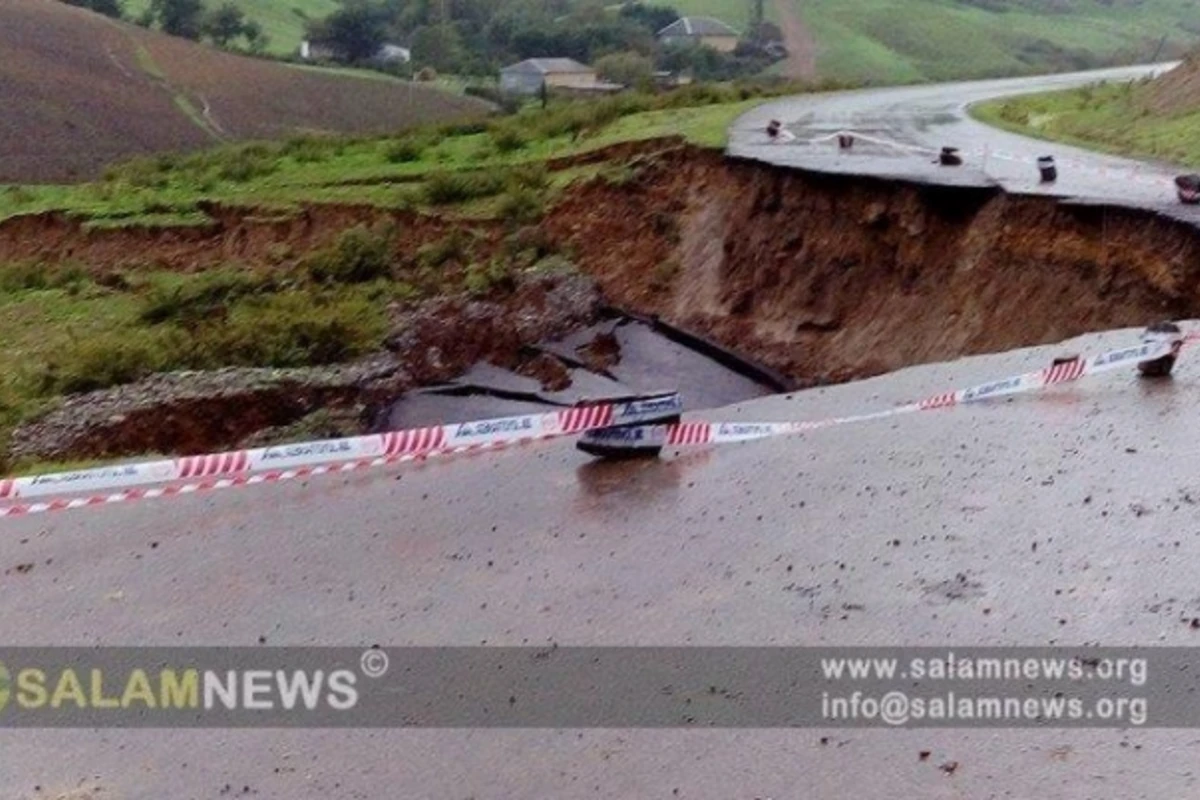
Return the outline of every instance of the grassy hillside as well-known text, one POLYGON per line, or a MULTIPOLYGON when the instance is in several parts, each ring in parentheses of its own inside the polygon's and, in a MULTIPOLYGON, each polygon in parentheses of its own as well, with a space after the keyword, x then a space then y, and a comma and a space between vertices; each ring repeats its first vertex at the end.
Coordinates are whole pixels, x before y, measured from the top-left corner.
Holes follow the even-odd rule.
MULTIPOLYGON (((237 4, 249 18, 259 22, 269 38, 268 52, 284 55, 295 53, 303 37, 305 20, 323 17, 338 7, 336 0, 238 0, 237 4)), ((127 18, 135 19, 149 7, 150 0, 125 0, 124 8, 127 18)))
MULTIPOLYGON (((776 1, 795 4, 819 47, 818 66, 822 77, 887 83, 1057 71, 1149 60, 1164 36, 1168 37, 1162 56, 1178 55, 1200 41, 1200 7, 1192 0, 904 0, 766 0, 766 17, 777 21, 776 1)), ((320 17, 336 5, 334 0, 242 0, 246 14, 262 23, 271 37, 272 52, 294 52, 302 36, 304 16, 320 17)), ((747 26, 751 0, 659 0, 683 14, 714 16, 741 30, 747 26)), ((140 11, 150 0, 126 0, 130 12, 140 11)))
POLYGON ((880 82, 951 79, 1086 68, 1120 62, 1142 62, 1151 58, 1165 34, 1167 39, 1164 55, 1180 52, 1200 39, 1200 9, 1189 0, 1100 1, 1092 0, 979 0, 973 4, 959 0, 907 0, 902 4, 889 0, 795 0, 819 47, 818 66, 823 75, 880 82))
POLYGON ((94 176, 106 162, 136 154, 166 150, 188 150, 239 139, 280 138, 301 133, 330 132, 378 133, 426 122, 482 114, 488 107, 472 99, 394 80, 357 78, 354 74, 305 70, 274 62, 243 57, 118 22, 78 8, 45 0, 5 0, 0 6, 0 114, 0 182, 59 181, 94 176))
POLYGON ((1200 126, 1200 64, 1190 60, 1175 71, 1155 80, 1118 84, 1102 84, 1069 91, 1040 94, 995 101, 975 106, 971 112, 982 120, 1013 131, 1121 154, 1143 156, 1200 168, 1200 139, 1195 135, 1200 126))
POLYGON ((545 111, 534 107, 512 117, 423 129, 390 137, 355 139, 297 137, 281 143, 258 142, 212 149, 191 155, 164 155, 142 158, 108 168, 104 180, 74 185, 31 185, 0 188, 0 221, 18 215, 59 212, 83 219, 89 227, 184 227, 211 223, 201 208, 213 204, 291 209, 307 203, 355 203, 388 208, 430 208, 438 206, 424 183, 462 179, 481 184, 479 213, 486 213, 502 186, 486 180, 489 169, 499 171, 579 154, 616 143, 676 135, 702 145, 721 147, 732 120, 758 102, 754 93, 737 89, 697 86, 671 95, 655 96, 628 94, 593 103, 565 103, 545 111))

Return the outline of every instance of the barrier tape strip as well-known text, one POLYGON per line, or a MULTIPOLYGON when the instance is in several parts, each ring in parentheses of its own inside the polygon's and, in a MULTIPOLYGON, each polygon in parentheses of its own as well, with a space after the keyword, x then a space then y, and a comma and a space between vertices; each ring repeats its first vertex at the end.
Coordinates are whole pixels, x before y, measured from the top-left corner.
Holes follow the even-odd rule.
POLYGON ((104 489, 136 487, 180 480, 258 472, 266 470, 278 471, 324 463, 372 458, 422 454, 446 449, 465 448, 481 442, 565 435, 610 425, 641 421, 646 415, 645 400, 568 408, 554 412, 382 433, 369 435, 129 464, 0 480, 0 500, 20 499, 104 489))
POLYGON ((104 488, 126 487, 119 492, 0 506, 0 518, 20 516, 285 481, 519 445, 624 424, 631 435, 660 439, 669 446, 694 446, 753 441, 984 401, 1038 390, 1177 353, 1182 346, 1200 340, 1200 331, 1181 337, 1147 337, 1138 345, 1057 363, 1046 368, 932 396, 916 402, 878 411, 809 421, 752 423, 724 422, 686 422, 670 425, 635 425, 639 420, 656 412, 654 399, 571 408, 555 412, 392 432, 377 435, 193 457, 5 481, 8 497, 53 487, 61 494, 108 478, 118 481, 104 488), (122 481, 146 481, 164 465, 181 477, 207 476, 207 481, 150 488, 130 487, 122 481), (327 463, 294 464, 301 458, 324 458, 327 463), (247 474, 263 463, 276 467, 257 474, 247 474), (377 448, 367 458, 354 448, 377 448))

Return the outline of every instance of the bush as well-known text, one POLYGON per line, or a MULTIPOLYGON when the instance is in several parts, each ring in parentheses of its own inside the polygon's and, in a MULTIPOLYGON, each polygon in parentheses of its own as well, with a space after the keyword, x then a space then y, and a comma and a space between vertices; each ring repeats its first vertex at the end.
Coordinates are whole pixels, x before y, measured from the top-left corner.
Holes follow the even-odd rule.
POLYGON ((486 265, 475 265, 468 270, 464 280, 464 286, 469 293, 477 296, 489 293, 492 289, 502 285, 508 285, 512 283, 511 266, 500 260, 494 259, 486 265))
POLYGON ((417 253, 418 262, 422 267, 429 268, 440 267, 451 261, 461 261, 469 254, 470 236, 466 231, 460 228, 456 228, 439 240, 422 246, 417 253))
POLYGON ((515 187, 505 194, 501 200, 498 211, 500 218, 507 222, 517 224, 531 224, 541 219, 545 212, 545 205, 542 194, 532 189, 523 187, 515 187))
POLYGON ((330 153, 330 144, 328 140, 312 136, 300 136, 289 139, 281 148, 281 155, 289 156, 298 163, 314 163, 326 160, 330 153))
POLYGON ((549 172, 544 164, 540 163, 520 165, 512 168, 505 174, 505 182, 510 190, 517 188, 544 190, 549 186, 550 181, 549 172))
POLYGON ((150 328, 131 328, 78 341, 50 360, 40 376, 41 391, 48 394, 86 392, 134 382, 155 373, 179 369, 212 369, 230 366, 261 367, 295 367, 341 362, 378 348, 386 326, 381 304, 370 302, 361 292, 334 294, 325 291, 309 289, 272 294, 249 295, 232 304, 225 316, 187 325, 166 325, 150 328))
POLYGON ((142 188, 161 189, 166 188, 169 183, 169 177, 162 168, 163 164, 157 157, 141 157, 105 169, 102 176, 105 182, 122 182, 134 187, 142 188))
POLYGON ((150 324, 175 322, 190 326, 210 321, 224 316, 228 306, 243 297, 274 289, 274 278, 239 269, 226 269, 207 272, 200 276, 172 286, 159 282, 152 284, 143 302, 139 317, 141 321, 150 324))
POLYGON ((86 271, 78 265, 70 262, 54 265, 48 265, 42 262, 28 261, 0 266, 0 292, 11 292, 67 288, 77 288, 89 280, 86 271))
POLYGON ((488 126, 488 122, 484 120, 470 120, 466 121, 443 123, 436 128, 435 132, 439 138, 446 138, 478 134, 487 132, 488 126))
POLYGON ((632 87, 647 85, 653 79, 654 65, 652 59, 635 52, 619 52, 604 56, 596 60, 594 66, 598 75, 601 79, 632 87))
POLYGON ((151 374, 170 368, 176 354, 187 347, 186 335, 174 328, 167 328, 150 331, 134 329, 88 338, 62 351, 48 362, 41 377, 42 391, 46 393, 78 393, 102 389, 139 380, 151 374))
POLYGON ((390 163, 408 163, 420 160, 426 148, 426 143, 416 137, 410 136, 390 141, 384 150, 384 157, 390 163))
POLYGON ((316 252, 303 261, 303 267, 314 281, 321 283, 361 283, 388 276, 391 272, 393 239, 393 232, 389 229, 369 229, 360 225, 342 232, 332 245, 316 252))
POLYGON ((278 168, 277 157, 268 146, 252 144, 230 151, 220 161, 217 171, 218 178, 237 183, 242 183, 271 174, 278 168))
POLYGON ((505 174, 495 171, 480 171, 465 172, 437 172, 430 174, 424 185, 425 198, 430 204, 443 205, 463 202, 478 198, 494 196, 504 190, 505 174))
POLYGON ((379 347, 386 324, 381 308, 362 297, 353 295, 335 296, 309 291, 293 291, 276 295, 248 298, 233 309, 226 323, 201 330, 197 333, 195 347, 206 366, 238 365, 268 367, 291 367, 335 363, 357 357, 379 347))
POLYGON ((491 130, 490 137, 497 151, 501 153, 511 153, 524 148, 528 142, 528 137, 514 125, 510 124, 495 125, 491 130))

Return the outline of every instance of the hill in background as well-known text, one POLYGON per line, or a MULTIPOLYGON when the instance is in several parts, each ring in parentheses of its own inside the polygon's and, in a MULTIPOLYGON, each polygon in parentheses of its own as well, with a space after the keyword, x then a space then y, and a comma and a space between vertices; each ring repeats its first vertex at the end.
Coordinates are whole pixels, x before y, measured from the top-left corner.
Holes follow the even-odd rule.
POLYGON ((0 8, 0 102, 0 183, 68 181, 92 177, 113 160, 151 152, 197 149, 225 141, 282 137, 311 133, 368 133, 392 131, 420 123, 482 114, 488 106, 476 100, 389 78, 306 69, 235 55, 119 22, 51 0, 6 0, 0 8))
POLYGON ((1072 90, 1020 96, 983 103, 972 108, 972 113, 985 121, 1017 132, 1122 154, 1157 159, 1200 169, 1200 139, 1195 135, 1200 126, 1200 54, 1193 54, 1172 70, 1156 78, 1123 83, 1101 83, 1072 90))
MULTIPOLYGON (((964 78, 1084 69, 1118 63, 1131 63, 1178 56, 1200 42, 1200 7, 1192 0, 902 0, 764 0, 766 19, 785 25, 794 17, 806 30, 789 32, 788 45, 806 50, 815 42, 817 67, 820 77, 883 83, 964 78)), ((269 52, 294 54, 303 35, 305 19, 319 19, 337 8, 337 0, 238 0, 247 17, 260 23, 270 38, 269 52)), ((750 20, 754 0, 642 0, 650 4, 670 6, 680 14, 714 16, 744 32, 750 20)), ((480 16, 519 18, 544 11, 548 4, 515 0, 482 7, 468 2, 445 6, 457 20, 480 16)), ((390 0, 398 18, 417 19, 428 5, 424 0, 390 0)), ((134 19, 150 0, 125 0, 126 15, 134 19)), ((584 0, 557 3, 559 9, 586 7, 584 0)), ((391 38, 410 44, 403 29, 391 38)), ((606 6, 614 14, 618 5, 606 6)), ((535 55, 565 55, 548 52, 535 55)))
POLYGON ((824 76, 875 81, 940 80, 1084 69, 1120 63, 1140 63, 1152 60, 1162 43, 1159 59, 1174 58, 1200 42, 1200 7, 1190 0, 903 0, 778 0, 798 3, 804 20, 818 44, 818 72, 824 76))
POLYGON ((1140 97, 1145 109, 1158 116, 1171 118, 1200 112, 1200 53, 1193 53, 1176 68, 1148 83, 1140 91, 1140 97))

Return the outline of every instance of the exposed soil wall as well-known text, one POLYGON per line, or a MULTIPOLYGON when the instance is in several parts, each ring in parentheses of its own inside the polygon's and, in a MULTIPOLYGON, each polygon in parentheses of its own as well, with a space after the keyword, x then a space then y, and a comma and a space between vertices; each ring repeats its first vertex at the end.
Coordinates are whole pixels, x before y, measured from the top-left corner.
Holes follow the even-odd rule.
POLYGON ((725 159, 705 152, 682 150, 669 154, 621 187, 597 181, 577 191, 557 208, 547 227, 578 250, 580 262, 613 301, 701 331, 802 381, 841 381, 919 363, 1058 340, 1087 331, 1200 315, 1200 232, 1184 224, 1139 211, 1066 205, 1049 198, 1010 196, 999 190, 936 188, 873 180, 815 175, 725 159))

